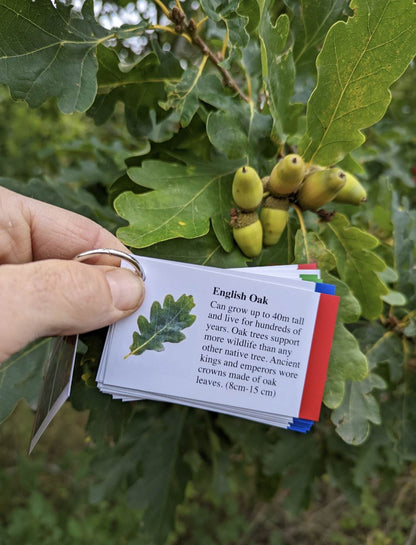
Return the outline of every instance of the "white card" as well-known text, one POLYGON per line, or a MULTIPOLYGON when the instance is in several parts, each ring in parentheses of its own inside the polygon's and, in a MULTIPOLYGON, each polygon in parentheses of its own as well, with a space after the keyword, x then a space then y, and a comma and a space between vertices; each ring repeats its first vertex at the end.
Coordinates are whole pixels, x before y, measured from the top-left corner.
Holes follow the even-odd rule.
MULTIPOLYGON (((291 278, 275 278, 278 266, 252 272, 250 268, 238 271, 224 270, 139 257, 147 277, 145 301, 137 313, 115 324, 110 330, 97 378, 98 385, 102 391, 127 400, 142 398, 170 401, 242 416, 260 421, 286 424, 294 419, 318 420, 338 301, 325 286, 291 278), (193 307, 182 313, 191 323, 179 331, 180 342, 169 342, 169 329, 175 322, 175 313, 181 315, 181 302, 193 307), (157 349, 150 349, 158 337, 161 342, 157 349), (173 313, 171 318, 165 307, 167 303, 173 313), (145 328, 151 328, 150 339, 146 335, 145 328), (133 332, 139 341, 133 345, 133 332), (322 290, 330 293, 317 293, 317 286, 322 290)), ((298 274, 297 268, 284 271, 298 274)))

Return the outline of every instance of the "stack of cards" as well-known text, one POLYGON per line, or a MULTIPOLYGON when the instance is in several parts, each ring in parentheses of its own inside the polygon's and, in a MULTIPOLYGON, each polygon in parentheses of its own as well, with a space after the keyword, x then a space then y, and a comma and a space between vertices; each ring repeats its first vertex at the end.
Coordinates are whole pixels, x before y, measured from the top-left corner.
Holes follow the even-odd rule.
POLYGON ((332 285, 321 283, 318 270, 312 266, 302 265, 255 267, 240 269, 219 269, 137 256, 146 276, 146 294, 144 302, 137 313, 110 326, 97 376, 98 387, 103 392, 125 401, 148 399, 175 403, 219 412, 302 432, 308 431, 319 416, 339 300, 332 285))

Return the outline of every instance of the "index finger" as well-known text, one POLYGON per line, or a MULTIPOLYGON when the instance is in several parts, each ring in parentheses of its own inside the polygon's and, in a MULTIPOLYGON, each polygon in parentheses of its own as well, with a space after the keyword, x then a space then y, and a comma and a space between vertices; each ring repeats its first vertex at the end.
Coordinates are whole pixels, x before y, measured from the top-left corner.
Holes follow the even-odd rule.
MULTIPOLYGON (((71 259, 77 254, 87 250, 102 248, 112 248, 126 252, 127 248, 111 233, 90 219, 70 211, 17 194, 4 188, 0 188, 0 263, 22 263, 37 260, 54 258, 61 259, 71 259)), ((119 258, 105 258, 108 264, 119 264, 119 258)))

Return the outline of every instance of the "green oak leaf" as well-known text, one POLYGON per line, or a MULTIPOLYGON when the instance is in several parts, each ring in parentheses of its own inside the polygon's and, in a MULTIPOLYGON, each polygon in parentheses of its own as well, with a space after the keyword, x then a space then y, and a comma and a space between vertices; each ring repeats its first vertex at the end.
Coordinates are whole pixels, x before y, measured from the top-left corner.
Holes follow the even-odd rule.
POLYGON ((384 329, 379 323, 375 322, 369 326, 364 326, 354 329, 354 335, 345 329, 341 334, 347 342, 339 342, 336 327, 335 345, 330 357, 334 356, 335 361, 330 361, 330 366, 324 399, 325 404, 334 409, 331 418, 336 427, 337 433, 349 444, 360 444, 368 437, 370 430, 370 423, 380 424, 380 412, 377 400, 371 392, 375 389, 385 389, 386 385, 383 379, 373 372, 380 361, 386 361, 390 364, 393 357, 397 358, 395 341, 390 333, 384 334, 384 329), (360 358, 353 358, 359 354, 368 369, 368 375, 360 378, 351 374, 360 367, 360 358), (342 378, 343 365, 339 366, 339 360, 344 360, 346 372, 342 378), (360 342, 362 349, 367 351, 366 357, 359 349, 358 340, 360 342), (386 348, 387 353, 383 354, 386 348), (342 372, 337 376, 338 371, 342 372))
POLYGON ((337 163, 350 151, 360 146, 366 140, 361 130, 374 124, 382 118, 391 100, 390 85, 400 77, 416 54, 416 6, 412 0, 352 0, 350 6, 355 14, 345 22, 340 21, 333 25, 329 31, 317 60, 318 80, 307 106, 307 130, 299 148, 305 160, 326 166, 337 163))
POLYGON ((179 130, 179 115, 177 111, 166 112, 160 107, 159 103, 166 99, 165 85, 173 85, 180 81, 183 71, 179 62, 171 52, 164 51, 153 40, 151 44, 152 50, 141 57, 135 62, 129 65, 122 65, 116 52, 103 46, 99 46, 97 50, 97 56, 99 67, 97 75, 98 85, 98 94, 88 113, 98 125, 106 122, 114 112, 117 102, 123 102, 127 127, 130 133, 138 138, 146 137, 155 142, 164 142, 179 130))
POLYGON ((149 28, 149 23, 144 19, 135 24, 124 24, 117 28, 113 29, 117 36, 121 40, 126 40, 137 37, 139 33, 142 33, 149 28))
POLYGON ((201 0, 200 3, 202 9, 208 17, 217 22, 221 21, 222 17, 230 10, 234 11, 238 8, 239 0, 233 0, 229 2, 225 0, 201 0))
POLYGON ((366 440, 370 432, 370 423, 377 424, 381 424, 381 419, 379 406, 371 391, 376 388, 385 389, 385 382, 377 374, 370 374, 365 380, 358 382, 352 382, 348 381, 346 384, 345 395, 341 405, 334 410, 331 415, 331 419, 336 427, 336 431, 346 443, 354 445, 360 445, 366 440))
POLYGON ((150 313, 150 321, 140 314, 137 320, 139 332, 133 332, 133 342, 130 348, 130 353, 125 356, 125 358, 132 355, 138 356, 147 350, 164 351, 164 342, 176 343, 181 342, 185 337, 181 330, 190 327, 194 322, 197 316, 190 314, 190 311, 195 305, 193 297, 184 294, 175 301, 171 294, 167 294, 164 300, 162 307, 158 301, 153 302, 150 313))
MULTIPOLYGON (((231 186, 233 173, 242 165, 242 160, 230 161, 221 158, 207 162, 190 161, 186 165, 152 160, 144 161, 141 167, 133 167, 127 171, 131 179, 141 186, 154 190, 136 195, 129 191, 121 193, 114 201, 115 209, 120 216, 128 221, 131 225, 118 229, 118 236, 124 243, 135 248, 146 247, 161 241, 177 238, 193 238, 202 236, 208 233, 210 225, 210 218, 218 215, 220 210, 228 215, 232 204, 231 186)), ((230 242, 231 233, 228 227, 229 235, 223 235, 227 249, 231 251, 230 242)), ((221 219, 218 229, 225 228, 221 219)))
POLYGON ((226 26, 228 33, 229 40, 231 48, 244 48, 247 44, 249 40, 249 36, 245 28, 248 24, 248 17, 245 16, 238 12, 230 12, 223 20, 226 26))
POLYGON ((96 56, 96 47, 114 34, 99 25, 94 19, 93 0, 86 0, 83 6, 81 15, 59 1, 55 5, 49 0, 37 0, 35 5, 32 0, 0 0, 0 82, 9 86, 13 98, 26 100, 30 106, 37 107, 50 97, 56 97, 61 112, 85 111, 90 107, 96 95, 97 87, 96 75, 98 66, 96 56))
POLYGON ((199 67, 190 67, 183 73, 181 82, 168 84, 166 87, 168 97, 166 101, 160 102, 160 106, 167 110, 174 109, 178 111, 181 125, 185 127, 189 125, 197 111, 200 105, 200 101, 207 97, 207 102, 211 103, 210 99, 214 98, 214 106, 219 102, 221 82, 217 77, 211 74, 205 75, 202 74, 207 57, 205 57, 199 67))
POLYGON ((325 245, 315 232, 306 232, 305 234, 299 229, 296 234, 295 241, 295 259, 296 263, 316 263, 320 269, 328 271, 334 269, 336 265, 336 261, 335 257, 329 249, 325 245))
MULTIPOLYGON (((140 57, 133 63, 127 65, 120 62, 120 59, 115 50, 99 45, 97 49, 97 58, 99 65, 97 76, 98 82, 98 95, 103 95, 122 90, 124 91, 136 85, 136 90, 142 86, 150 83, 157 84, 162 87, 164 83, 170 80, 177 81, 180 77, 182 71, 178 62, 171 53, 160 51, 152 41, 153 50, 140 57)), ((163 92, 157 92, 153 93, 149 93, 147 105, 155 105, 158 99, 163 96, 163 92), (156 94, 156 97, 151 95, 156 94)), ((157 87, 151 87, 152 91, 157 91, 157 87)), ((122 99, 122 95, 118 95, 116 99, 122 99)))
POLYGON ((218 23, 223 22, 226 26, 230 48, 230 56, 234 49, 244 47, 248 42, 249 36, 245 28, 249 23, 249 19, 243 12, 239 13, 239 9, 240 0, 233 0, 229 1, 225 0, 201 0, 200 4, 207 16, 218 23))
POLYGON ((402 306, 406 305, 407 301, 406 297, 400 292, 399 292, 395 290, 389 290, 387 294, 383 296, 382 295, 382 300, 386 303, 392 306, 402 306))
POLYGON ((354 335, 360 342, 362 348, 367 354, 370 371, 377 380, 382 380, 374 373, 379 371, 381 364, 387 369, 382 369, 384 377, 386 375, 385 371, 388 370, 388 384, 392 387, 398 384, 399 390, 398 406, 394 410, 394 396, 389 398, 388 408, 396 412, 395 435, 405 454, 413 457, 416 452, 416 443, 412 434, 411 429, 415 422, 415 376, 414 367, 407 362, 412 350, 405 340, 398 336, 396 332, 387 329, 379 322, 364 323, 354 329, 354 335))
POLYGON ((358 342, 354 336, 338 319, 335 328, 328 368, 327 379, 325 387, 323 402, 327 406, 333 409, 340 405, 344 397, 345 387, 346 380, 361 381, 368 375, 368 364, 366 356, 361 351, 358 342))
POLYGON ((343 215, 337 213, 330 222, 326 223, 324 231, 322 232, 321 237, 335 256, 337 263, 337 268, 340 278, 347 283, 352 292, 359 302, 362 308, 362 315, 369 320, 377 318, 383 310, 383 302, 382 297, 388 293, 388 289, 386 285, 379 277, 377 273, 384 270, 386 266, 385 262, 372 251, 378 244, 378 239, 370 234, 356 227, 350 226, 348 219, 343 215))
POLYGON ((295 80, 295 67, 292 48, 288 41, 289 35, 289 17, 285 14, 281 15, 273 26, 269 13, 270 0, 265 0, 261 10, 260 33, 262 71, 264 85, 269 94, 270 110, 274 122, 273 131, 274 137, 280 142, 285 142, 288 135, 296 132, 297 119, 304 105, 291 103, 295 80))
POLYGON ((261 95, 262 91, 262 77, 261 54, 261 49, 260 42, 256 39, 252 38, 242 52, 241 64, 244 70, 247 83, 250 87, 252 97, 261 95))
POLYGON ((392 268, 388 266, 383 270, 383 271, 379 273, 379 277, 387 284, 396 283, 399 277, 397 271, 396 271, 392 268))
POLYGON ((284 0, 292 13, 291 22, 291 30, 294 35, 293 55, 296 68, 296 97, 306 103, 316 82, 316 70, 315 61, 327 32, 334 23, 344 17, 347 13, 349 0, 284 0))
POLYGON ((246 26, 246 30, 249 34, 254 31, 255 31, 258 26, 260 19, 260 9, 259 4, 257 0, 245 0, 244 2, 240 2, 238 9, 238 13, 243 16, 248 18, 248 22, 246 26))
POLYGON ((44 365, 47 359, 54 341, 53 339, 45 338, 33 342, 1 364, 0 369, 0 423, 7 418, 21 399, 25 399, 30 406, 36 406, 41 387, 44 365))
POLYGON ((4 178, 0 176, 0 186, 5 187, 20 194, 33 198, 70 210, 87 217, 95 221, 99 221, 101 225, 112 231, 122 223, 110 206, 99 203, 93 194, 85 189, 85 184, 77 186, 73 183, 73 178, 66 184, 64 180, 60 180, 58 184, 55 180, 34 178, 25 183, 20 180, 8 178, 4 178))
POLYGON ((206 128, 208 137, 213 146, 230 159, 244 158, 247 163, 259 172, 269 172, 269 161, 267 157, 272 157, 275 152, 275 147, 270 145, 270 135, 272 128, 272 119, 269 115, 261 114, 246 104, 230 104, 224 103, 220 110, 209 114, 206 128))
POLYGON ((157 258, 222 268, 234 268, 245 267, 247 264, 247 257, 243 255, 235 244, 233 248, 230 252, 226 252, 219 242, 217 237, 211 229, 207 235, 190 240, 185 244, 180 244, 176 239, 162 242, 140 250, 140 255, 157 258))
POLYGON ((334 285, 336 288, 336 295, 340 297, 340 302, 338 312, 338 319, 344 323, 353 323, 358 320, 361 314, 361 306, 358 300, 354 296, 346 283, 324 270, 321 270, 321 279, 326 283, 334 285))
POLYGON ((391 382, 398 382, 403 378, 405 356, 403 349, 403 342, 393 331, 388 331, 374 343, 367 353, 370 369, 374 369, 381 364, 387 364, 389 371, 391 382))
POLYGON ((210 141, 214 147, 226 155, 229 159, 247 158, 248 138, 247 130, 244 123, 245 119, 241 117, 238 112, 228 111, 217 111, 210 114, 207 120, 207 134, 210 141))
POLYGON ((339 168, 354 174, 363 175, 365 174, 365 169, 363 165, 359 162, 354 157, 350 152, 338 163, 339 168))

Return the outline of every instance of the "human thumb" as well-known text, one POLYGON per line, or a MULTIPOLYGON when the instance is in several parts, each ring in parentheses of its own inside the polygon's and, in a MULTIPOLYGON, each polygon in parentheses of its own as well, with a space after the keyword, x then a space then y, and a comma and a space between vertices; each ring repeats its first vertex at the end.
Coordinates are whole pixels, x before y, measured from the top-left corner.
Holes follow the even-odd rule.
POLYGON ((0 363, 34 339, 45 336, 77 334, 106 326, 134 312, 142 303, 144 296, 144 284, 138 275, 127 269, 106 266, 90 265, 73 261, 57 260, 47 260, 19 265, 0 265, 0 363))

